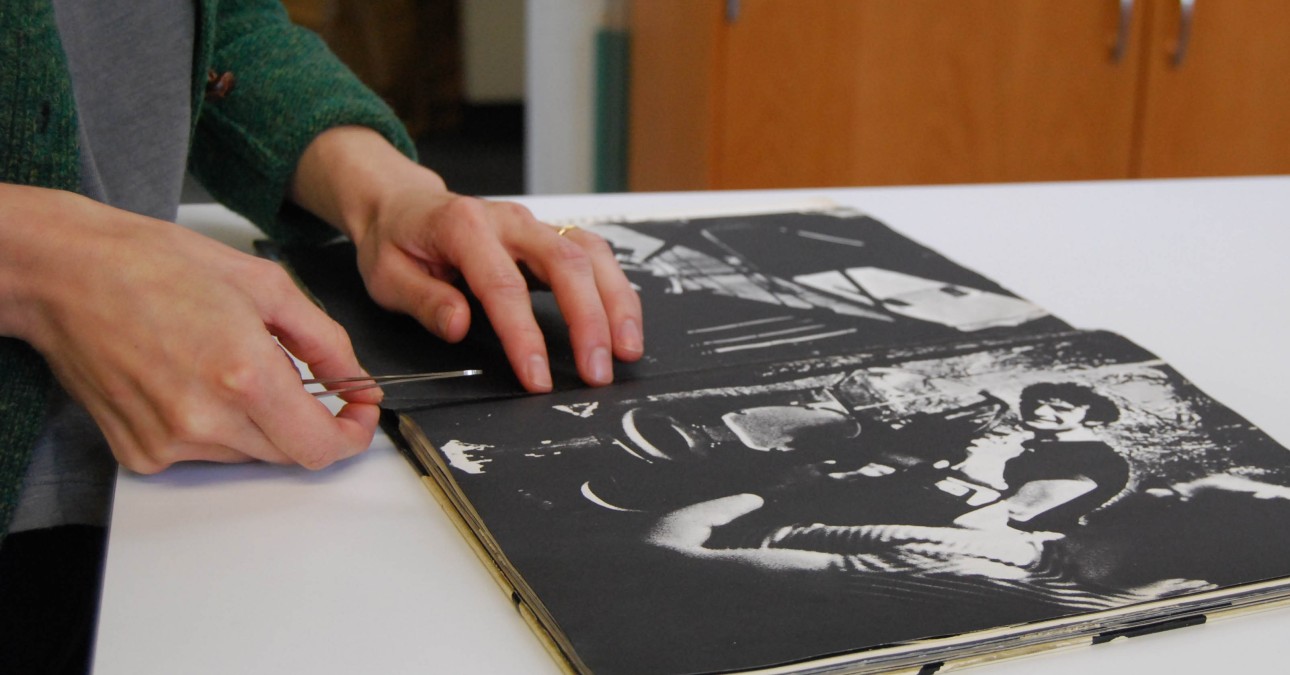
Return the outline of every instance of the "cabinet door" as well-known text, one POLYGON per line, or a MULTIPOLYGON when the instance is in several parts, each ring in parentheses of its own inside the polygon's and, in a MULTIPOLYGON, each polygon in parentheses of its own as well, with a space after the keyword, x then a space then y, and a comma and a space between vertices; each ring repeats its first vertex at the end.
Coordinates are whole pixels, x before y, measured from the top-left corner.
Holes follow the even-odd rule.
POLYGON ((1283 0, 1152 0, 1144 66, 1144 88, 1140 155, 1136 161, 1135 176, 1150 177, 1290 173, 1290 3, 1283 0), (1190 38, 1179 61, 1179 47, 1186 7, 1191 6, 1190 38))
MULTIPOLYGON (((1123 19, 1120 0, 743 0, 736 3, 689 1, 695 17, 684 25, 701 36, 671 48, 688 52, 689 64, 671 69, 669 78, 648 75, 634 91, 633 114, 643 107, 689 133, 686 144, 664 134, 632 139, 634 189, 739 188, 1113 178, 1129 175, 1138 55, 1130 48, 1118 62, 1111 56, 1123 19), (685 98, 667 93, 664 81, 681 82, 692 91, 685 98), (724 17, 722 9, 737 5, 737 16, 724 17)), ((657 33, 636 33, 637 53, 663 53, 657 33)), ((665 10, 671 1, 634 2, 637 18, 665 10)), ((1127 21, 1130 31, 1141 32, 1142 21, 1127 21)))
POLYGON ((634 191, 709 189, 715 187, 712 158, 715 153, 716 93, 720 86, 720 56, 716 45, 724 24, 722 0, 638 0, 631 3, 628 144, 628 185, 634 191))

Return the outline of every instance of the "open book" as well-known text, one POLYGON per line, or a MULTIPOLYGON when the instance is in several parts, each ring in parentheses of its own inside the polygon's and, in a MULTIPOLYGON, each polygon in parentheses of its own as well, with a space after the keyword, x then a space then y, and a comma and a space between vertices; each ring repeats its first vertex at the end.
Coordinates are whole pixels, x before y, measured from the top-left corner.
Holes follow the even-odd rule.
POLYGON ((786 212, 617 220, 584 225, 610 241, 645 304, 648 356, 618 370, 616 385, 595 390, 577 385, 559 313, 548 293, 533 296, 552 351, 557 391, 543 396, 523 395, 485 321, 460 345, 441 345, 409 319, 385 313, 366 299, 347 244, 283 254, 305 285, 348 330, 367 369, 387 373, 484 367, 488 377, 392 389, 384 400, 410 459, 562 665, 579 673, 830 672, 931 672, 1006 656, 1202 622, 1209 616, 1280 602, 1290 596, 1290 538, 1278 534, 1290 520, 1290 455, 1264 433, 1199 390, 1167 364, 1117 334, 1077 330, 1036 306, 860 213, 826 208, 786 212))

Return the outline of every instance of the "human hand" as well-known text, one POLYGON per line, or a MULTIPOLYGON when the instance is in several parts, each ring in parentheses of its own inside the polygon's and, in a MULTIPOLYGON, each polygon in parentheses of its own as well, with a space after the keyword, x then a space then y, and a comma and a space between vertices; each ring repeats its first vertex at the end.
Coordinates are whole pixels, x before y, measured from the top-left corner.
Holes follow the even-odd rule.
POLYGON ((346 405, 335 415, 303 389, 298 371, 282 351, 283 346, 321 376, 351 376, 361 372, 343 329, 303 296, 279 266, 234 250, 181 227, 108 207, 70 193, 6 185, 0 204, 0 298, 0 332, 26 340, 45 356, 62 385, 89 411, 105 435, 118 461, 131 470, 151 474, 183 459, 236 462, 254 459, 319 468, 362 451, 371 443, 379 413, 380 391, 370 390, 345 395, 346 405))
POLYGON ((645 536, 646 542, 689 558, 738 565, 742 567, 764 571, 818 572, 843 567, 842 555, 795 549, 760 548, 714 549, 704 546, 715 529, 759 509, 765 504, 763 498, 754 494, 738 494, 698 503, 675 510, 661 517, 645 536))
POLYGON ((545 340, 533 314, 525 272, 551 289, 569 328, 579 376, 590 385, 605 385, 613 380, 613 358, 633 362, 643 355, 641 301, 618 265, 606 241, 591 232, 572 228, 562 236, 520 205, 465 197, 449 192, 436 174, 405 159, 371 130, 341 127, 322 134, 307 150, 298 169, 293 196, 305 207, 343 228, 357 247, 359 267, 371 296, 385 308, 409 314, 442 339, 455 343, 465 337, 473 317, 466 297, 452 284, 460 276, 477 296, 523 386, 531 392, 550 391, 552 384, 545 340))
POLYGON ((464 337, 472 320, 469 302, 452 282, 460 274, 480 301, 521 383, 530 391, 539 392, 552 388, 545 340, 532 311, 528 284, 522 268, 551 289, 568 324, 579 376, 590 385, 604 385, 613 381, 613 357, 632 362, 642 355, 640 303, 603 239, 585 230, 569 230, 563 237, 520 206, 410 188, 399 194, 394 205, 355 239, 360 270, 372 297, 382 306, 410 314, 441 338, 453 343, 464 337))

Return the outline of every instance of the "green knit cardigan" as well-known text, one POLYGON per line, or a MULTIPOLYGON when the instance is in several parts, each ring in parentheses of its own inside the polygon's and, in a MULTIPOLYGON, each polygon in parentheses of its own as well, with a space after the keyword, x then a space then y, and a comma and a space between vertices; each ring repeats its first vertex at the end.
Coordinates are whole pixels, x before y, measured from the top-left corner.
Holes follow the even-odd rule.
MULTIPOLYGON (((192 84, 193 127, 188 168, 216 199, 243 215, 275 239, 294 241, 332 237, 336 233, 317 221, 287 215, 283 200, 294 168, 306 145, 321 131, 337 125, 354 124, 375 128, 409 157, 414 153, 411 141, 392 111, 334 58, 315 34, 292 25, 278 0, 199 0, 192 84), (232 73, 236 84, 225 97, 206 96, 209 72, 232 73)), ((74 191, 79 189, 78 125, 69 73, 50 0, 0 0, 0 181, 74 191)), ((0 337, 0 542, 7 532, 36 437, 42 427, 51 376, 43 359, 26 342, 0 337)))

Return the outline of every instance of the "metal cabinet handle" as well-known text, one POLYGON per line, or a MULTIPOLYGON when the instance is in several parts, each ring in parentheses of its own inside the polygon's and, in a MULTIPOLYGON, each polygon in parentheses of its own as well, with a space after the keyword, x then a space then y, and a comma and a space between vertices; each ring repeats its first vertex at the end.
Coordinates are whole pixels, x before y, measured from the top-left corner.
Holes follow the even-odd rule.
POLYGON ((1130 38, 1130 32, 1135 0, 1119 0, 1120 9, 1116 40, 1112 50, 1112 59, 1114 63, 1120 63, 1126 54, 1130 38))
POLYGON ((726 0, 725 7, 725 18, 728 24, 733 24, 738 22, 741 8, 740 0, 726 0))
POLYGON ((1174 68, 1181 67, 1188 51, 1192 30, 1196 0, 1178 0, 1180 15, 1180 22, 1177 47, 1173 57, 1174 68))

